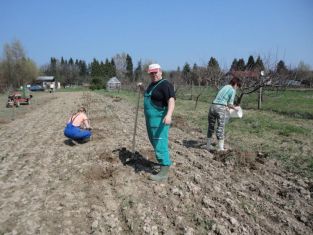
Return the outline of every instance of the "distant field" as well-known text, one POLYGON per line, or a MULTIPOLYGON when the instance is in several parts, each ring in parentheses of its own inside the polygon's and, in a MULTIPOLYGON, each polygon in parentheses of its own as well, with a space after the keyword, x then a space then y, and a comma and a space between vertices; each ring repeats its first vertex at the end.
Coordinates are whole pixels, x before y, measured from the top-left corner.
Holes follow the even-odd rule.
MULTIPOLYGON (((303 89, 299 90, 293 89, 282 91, 273 91, 264 89, 263 95, 262 110, 273 111, 285 115, 300 118, 309 119, 313 119, 313 89, 303 89)), ((212 102, 217 92, 211 88, 201 88, 194 86, 191 93, 191 87, 186 87, 178 89, 178 97, 185 100, 191 98, 191 95, 193 95, 193 100, 199 94, 201 93, 199 100, 205 102, 212 102)), ((243 97, 241 105, 244 109, 257 109, 258 93, 252 93, 243 97)))
MULTIPOLYGON (((262 110, 266 110, 276 112, 281 114, 298 118, 309 119, 313 119, 313 90, 288 90, 284 91, 278 91, 280 92, 272 91, 265 91, 263 97, 262 110)), ((257 109, 257 93, 248 96, 244 98, 242 106, 249 109, 257 109)))

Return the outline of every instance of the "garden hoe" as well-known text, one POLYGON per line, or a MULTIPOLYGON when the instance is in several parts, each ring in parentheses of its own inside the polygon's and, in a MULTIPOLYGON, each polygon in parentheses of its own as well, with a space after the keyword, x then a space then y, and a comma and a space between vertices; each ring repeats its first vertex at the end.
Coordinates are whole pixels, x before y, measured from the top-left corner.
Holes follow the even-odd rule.
POLYGON ((138 115, 140 99, 140 87, 138 90, 138 95, 136 111, 135 117, 134 128, 132 144, 132 152, 130 157, 126 159, 126 163, 130 162, 130 161, 135 159, 136 152, 135 154, 136 137, 137 125, 138 115))

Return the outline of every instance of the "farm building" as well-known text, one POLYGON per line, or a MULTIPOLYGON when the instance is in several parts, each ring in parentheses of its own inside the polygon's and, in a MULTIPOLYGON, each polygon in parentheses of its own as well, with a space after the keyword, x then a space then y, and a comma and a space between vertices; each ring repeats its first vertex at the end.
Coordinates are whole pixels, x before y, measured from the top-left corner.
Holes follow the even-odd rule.
POLYGON ((41 84, 45 89, 59 89, 60 87, 60 82, 56 82, 55 78, 53 77, 55 76, 39 76, 38 78, 37 76, 36 82, 41 84))
POLYGON ((121 82, 115 77, 113 77, 109 79, 106 85, 107 90, 119 90, 121 87, 121 82))

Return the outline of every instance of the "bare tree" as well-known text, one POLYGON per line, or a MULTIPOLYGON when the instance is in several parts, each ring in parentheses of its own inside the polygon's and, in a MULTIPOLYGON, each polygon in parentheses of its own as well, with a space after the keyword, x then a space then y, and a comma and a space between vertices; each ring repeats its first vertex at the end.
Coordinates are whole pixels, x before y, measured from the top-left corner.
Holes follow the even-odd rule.
POLYGON ((127 69, 126 70, 127 65, 126 61, 127 55, 126 53, 121 53, 123 54, 116 54, 113 58, 115 64, 117 77, 120 79, 122 79, 126 77, 127 69))
POLYGON ((297 78, 301 83, 303 85, 308 87, 312 87, 313 85, 313 72, 310 67, 310 65, 306 64, 302 61, 300 61, 300 62, 297 68, 296 67, 297 78))
POLYGON ((240 104, 244 95, 247 95, 258 91, 258 108, 260 110, 263 99, 263 88, 272 89, 285 89, 292 84, 289 82, 296 77, 296 73, 289 69, 285 66, 283 61, 281 60, 278 62, 273 62, 269 57, 264 59, 265 63, 263 65, 263 60, 258 57, 255 64, 251 69, 247 69, 243 71, 231 71, 228 75, 234 76, 240 78, 242 82, 242 86, 237 97, 236 102, 237 105, 241 105, 240 104))
POLYGON ((0 61, 0 93, 1 93, 7 90, 7 84, 4 73, 4 62, 2 61, 0 61))
POLYGON ((198 109, 197 108, 198 102, 200 98, 205 92, 207 89, 207 87, 205 86, 199 86, 196 90, 194 94, 195 99, 195 103, 194 110, 198 109))
POLYGON ((264 74, 259 71, 233 71, 229 74, 232 76, 240 78, 242 82, 242 85, 238 96, 236 102, 235 100, 236 105, 240 105, 241 102, 244 95, 247 95, 256 92, 261 88, 263 87, 271 81, 271 78, 267 76, 268 77, 264 76, 266 74, 264 74))
POLYGON ((223 85, 225 80, 224 79, 224 72, 221 70, 207 70, 207 76, 208 84, 212 87, 216 89, 218 89, 223 85))
POLYGON ((4 57, 1 68, 2 68, 2 80, 6 87, 11 87, 9 86, 15 87, 19 87, 32 80, 37 76, 37 67, 31 59, 27 58, 24 50, 21 44, 17 39, 10 44, 4 44, 4 57))

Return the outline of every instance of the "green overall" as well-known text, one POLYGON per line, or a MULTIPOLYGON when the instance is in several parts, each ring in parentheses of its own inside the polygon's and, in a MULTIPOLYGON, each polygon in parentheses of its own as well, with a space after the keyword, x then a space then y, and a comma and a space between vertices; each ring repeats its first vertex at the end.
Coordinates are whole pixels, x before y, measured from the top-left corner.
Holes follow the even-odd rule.
POLYGON ((150 142, 154 149, 156 158, 159 163, 164 166, 170 166, 172 163, 170 159, 168 147, 168 139, 169 125, 163 124, 163 120, 166 115, 168 108, 166 107, 161 108, 153 104, 151 99, 151 95, 154 89, 161 83, 166 80, 163 80, 153 87, 149 93, 145 92, 144 97, 144 112, 146 121, 146 125, 149 138, 150 142))

